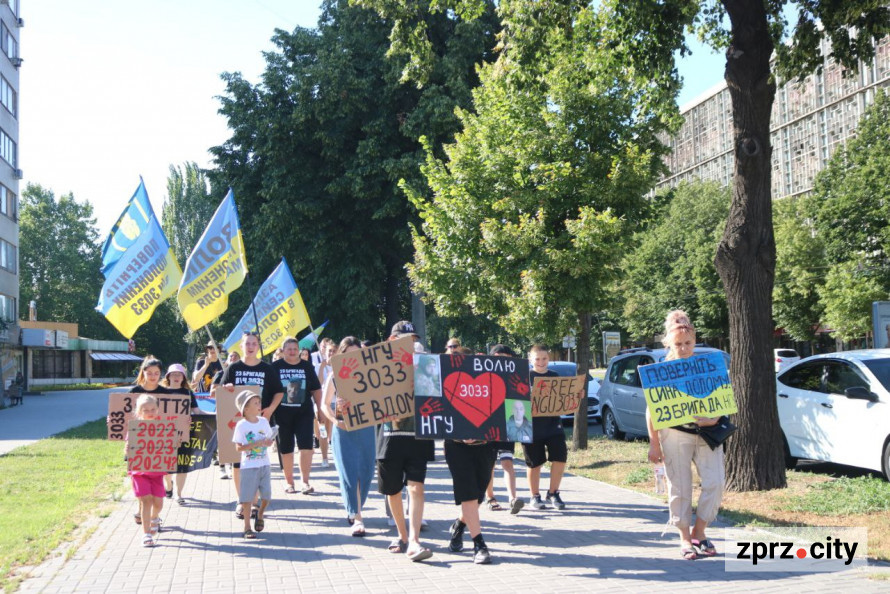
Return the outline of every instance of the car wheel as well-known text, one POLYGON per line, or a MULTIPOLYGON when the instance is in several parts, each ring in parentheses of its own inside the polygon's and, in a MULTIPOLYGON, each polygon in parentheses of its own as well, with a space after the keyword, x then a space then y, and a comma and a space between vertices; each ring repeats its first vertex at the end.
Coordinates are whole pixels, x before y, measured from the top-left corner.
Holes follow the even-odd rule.
POLYGON ((786 438, 783 432, 783 447, 785 468, 789 470, 795 468, 798 462, 798 458, 791 456, 790 449, 786 438))
POLYGON ((624 439, 625 433, 618 428, 618 425, 613 413, 610 408, 606 408, 603 412, 603 432, 609 439, 616 440, 624 439))
POLYGON ((890 439, 888 439, 884 447, 882 459, 882 466, 884 475, 886 480, 890 481, 890 439))

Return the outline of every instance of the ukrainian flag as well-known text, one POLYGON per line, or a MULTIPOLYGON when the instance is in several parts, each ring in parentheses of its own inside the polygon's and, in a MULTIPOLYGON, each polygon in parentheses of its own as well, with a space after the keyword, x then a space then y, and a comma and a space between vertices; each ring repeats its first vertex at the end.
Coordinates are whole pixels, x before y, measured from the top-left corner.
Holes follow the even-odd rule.
POLYGON ((106 278, 96 307, 123 336, 131 338, 140 326, 148 321, 159 303, 174 294, 183 275, 149 202, 144 184, 140 179, 140 184, 124 211, 113 227, 103 248, 103 273, 106 278))
POLYGON ((198 330, 219 316, 227 309, 228 295, 242 284, 247 272, 244 246, 234 199, 234 192, 230 189, 218 208, 188 259, 177 297, 182 316, 192 331, 198 330))
POLYGON ((283 257, 281 262, 259 289, 253 303, 256 310, 256 317, 259 321, 259 328, 255 323, 253 308, 249 306, 239 322, 224 342, 224 348, 230 352, 240 352, 240 338, 244 332, 252 331, 260 334, 261 345, 264 353, 270 353, 279 347, 287 336, 293 336, 311 324, 310 320, 299 290, 285 259, 283 257))

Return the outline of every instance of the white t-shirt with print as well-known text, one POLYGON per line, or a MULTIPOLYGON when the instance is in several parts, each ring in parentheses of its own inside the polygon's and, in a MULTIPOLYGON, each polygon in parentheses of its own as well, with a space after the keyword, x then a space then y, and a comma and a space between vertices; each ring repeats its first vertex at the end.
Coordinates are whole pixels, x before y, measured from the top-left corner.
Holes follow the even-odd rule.
MULTIPOLYGON (((259 416, 256 422, 252 423, 247 420, 242 418, 237 424, 234 430, 232 441, 237 444, 242 445, 247 445, 253 442, 261 441, 272 437, 273 433, 268 421, 265 417, 259 416)), ((255 468, 270 465, 270 461, 267 452, 268 447, 257 447, 252 449, 246 450, 241 452, 241 468, 255 468)))

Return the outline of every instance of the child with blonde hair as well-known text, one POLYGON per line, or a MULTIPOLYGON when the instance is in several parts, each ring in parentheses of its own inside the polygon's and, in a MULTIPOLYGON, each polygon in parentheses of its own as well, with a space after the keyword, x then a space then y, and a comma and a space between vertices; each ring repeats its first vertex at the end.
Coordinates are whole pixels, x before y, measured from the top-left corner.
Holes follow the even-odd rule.
MULTIPOLYGON (((144 532, 143 545, 147 547, 154 547, 156 536, 160 530, 160 520, 159 516, 163 506, 163 502, 165 495, 164 472, 155 472, 129 471, 134 494, 140 503, 141 523, 144 532)), ((141 394, 137 400, 135 410, 135 419, 144 420, 152 420, 160 418, 157 398, 149 394, 141 394)))

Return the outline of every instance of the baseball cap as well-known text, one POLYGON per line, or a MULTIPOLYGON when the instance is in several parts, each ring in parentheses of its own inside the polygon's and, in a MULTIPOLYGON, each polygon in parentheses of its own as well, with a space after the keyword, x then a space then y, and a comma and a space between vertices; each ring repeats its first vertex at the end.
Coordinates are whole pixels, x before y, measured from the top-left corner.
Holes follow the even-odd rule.
POLYGON ((410 335, 415 336, 419 336, 413 324, 409 321, 398 321, 393 327, 390 335, 399 338, 410 335))
POLYGON ((260 398, 257 394, 248 390, 244 390, 237 395, 236 400, 236 405, 239 411, 242 415, 245 407, 249 401, 253 398, 260 398))

